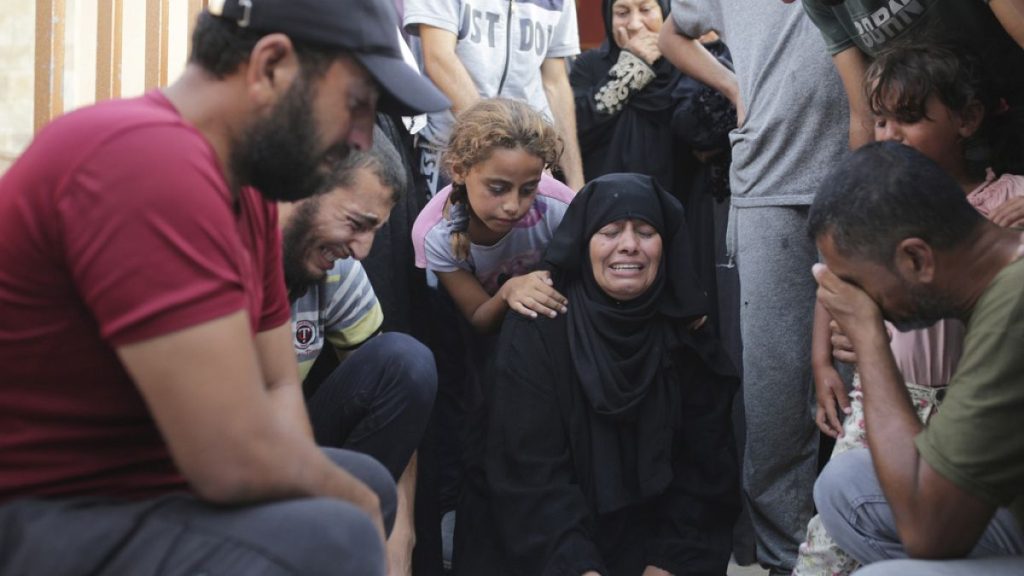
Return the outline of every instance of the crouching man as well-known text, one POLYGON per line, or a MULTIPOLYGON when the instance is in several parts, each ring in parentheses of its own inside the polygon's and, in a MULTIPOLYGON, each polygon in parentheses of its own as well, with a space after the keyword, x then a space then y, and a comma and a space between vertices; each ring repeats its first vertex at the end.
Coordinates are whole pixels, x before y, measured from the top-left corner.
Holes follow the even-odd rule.
POLYGON ((894 143, 879 143, 859 149, 826 179, 811 208, 808 225, 826 264, 814 266, 819 298, 852 343, 861 379, 869 450, 853 450, 832 459, 815 484, 815 500, 824 526, 840 546, 867 567, 857 574, 913 576, 928 574, 1024 575, 1024 439, 1020 423, 1024 410, 1024 262, 1021 231, 999 227, 985 220, 967 201, 963 190, 937 165, 909 147, 894 143), (923 328, 942 318, 961 318, 967 327, 963 353, 940 409, 924 427, 919 420, 892 355, 883 319, 902 329, 923 328))
POLYGON ((384 535, 396 511, 395 487, 386 469, 367 455, 317 447, 305 408, 293 348, 275 201, 303 199, 322 188, 323 167, 353 149, 368 149, 376 106, 407 114, 448 108, 447 99, 401 60, 390 3, 349 0, 217 0, 198 18, 187 70, 170 86, 133 99, 108 101, 73 112, 46 126, 0 181, 0 574, 385 574, 384 535))
POLYGON ((279 203, 285 277, 291 302, 293 343, 302 379, 306 380, 306 401, 318 445, 340 447, 371 455, 385 466, 398 484, 398 518, 387 543, 392 575, 409 574, 412 548, 414 544, 413 505, 416 471, 414 454, 429 419, 437 387, 436 367, 430 349, 408 335, 397 333, 378 334, 382 321, 382 310, 360 261, 369 254, 376 231, 384 224, 406 183, 402 159, 383 133, 376 128, 371 150, 351 152, 344 160, 331 164, 324 193, 295 203, 279 203), (341 362, 326 378, 306 377, 324 348, 330 348, 341 362))

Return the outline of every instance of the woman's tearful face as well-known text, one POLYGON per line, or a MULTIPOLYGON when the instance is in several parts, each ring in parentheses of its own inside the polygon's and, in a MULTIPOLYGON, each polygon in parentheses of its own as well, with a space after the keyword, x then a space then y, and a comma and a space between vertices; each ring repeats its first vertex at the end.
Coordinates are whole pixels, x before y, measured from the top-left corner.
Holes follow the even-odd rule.
POLYGON ((655 228, 644 220, 636 219, 624 219, 611 222, 600 228, 591 238, 589 245, 589 254, 594 278, 600 288, 609 296, 618 301, 628 301, 642 295, 653 283, 657 275, 662 253, 662 238, 655 228))

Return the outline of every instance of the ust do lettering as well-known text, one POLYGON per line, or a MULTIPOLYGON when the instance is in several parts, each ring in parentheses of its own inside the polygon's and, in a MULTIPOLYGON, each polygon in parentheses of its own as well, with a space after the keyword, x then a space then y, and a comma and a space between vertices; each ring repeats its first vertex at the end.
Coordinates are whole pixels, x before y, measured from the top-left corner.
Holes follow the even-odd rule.
MULTIPOLYGON (((476 44, 486 43, 488 47, 493 48, 498 47, 498 38, 499 30, 503 33, 506 29, 505 19, 507 15, 502 13, 482 10, 474 8, 471 4, 465 3, 463 7, 458 38, 459 42, 466 41, 476 44)), ((545 55, 554 27, 529 18, 517 18, 518 41, 514 47, 522 52, 534 52, 538 55, 545 55)))

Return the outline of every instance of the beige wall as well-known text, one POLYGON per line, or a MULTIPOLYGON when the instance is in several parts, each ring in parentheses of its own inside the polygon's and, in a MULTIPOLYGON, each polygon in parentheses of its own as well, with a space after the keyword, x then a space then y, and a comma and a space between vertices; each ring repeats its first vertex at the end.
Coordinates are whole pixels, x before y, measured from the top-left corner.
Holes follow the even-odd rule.
MULTIPOLYGON (((33 134, 34 103, 36 6, 35 0, 0 0, 0 173, 4 170, 30 142, 33 134)), ((96 73, 97 0, 65 0, 65 37, 62 102, 65 112, 93 103, 95 99, 96 73)), ((121 96, 135 96, 145 91, 146 0, 123 0, 121 96)), ((187 58, 188 0, 169 0, 168 55, 167 77, 170 81, 179 75, 187 58)))
POLYGON ((33 123, 33 83, 34 79, 33 64, 35 13, 34 2, 5 1, 0 4, 0 172, 26 146, 32 135, 33 123))

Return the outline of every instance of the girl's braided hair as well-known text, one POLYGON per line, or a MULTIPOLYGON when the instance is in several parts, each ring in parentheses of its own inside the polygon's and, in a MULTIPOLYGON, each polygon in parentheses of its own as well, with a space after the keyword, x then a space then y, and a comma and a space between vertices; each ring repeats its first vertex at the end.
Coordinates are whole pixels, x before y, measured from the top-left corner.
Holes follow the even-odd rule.
POLYGON ((495 148, 520 149, 542 160, 545 169, 558 164, 564 145, 555 130, 543 115, 523 102, 503 98, 482 99, 457 116, 447 146, 442 153, 441 162, 442 168, 453 178, 452 189, 443 213, 448 225, 452 250, 457 260, 466 260, 469 255, 470 241, 468 233, 470 209, 465 183, 465 177, 473 166, 488 159, 495 148), (457 177, 462 182, 454 182, 457 177))

